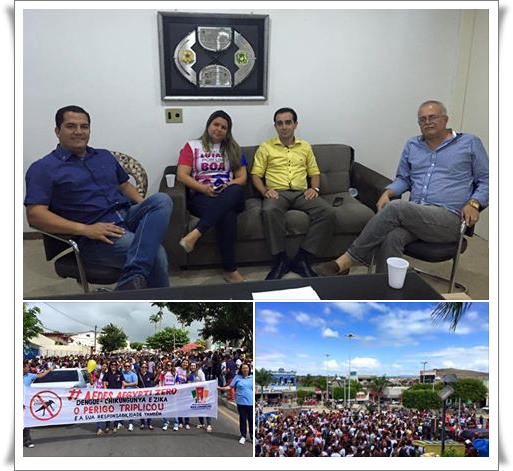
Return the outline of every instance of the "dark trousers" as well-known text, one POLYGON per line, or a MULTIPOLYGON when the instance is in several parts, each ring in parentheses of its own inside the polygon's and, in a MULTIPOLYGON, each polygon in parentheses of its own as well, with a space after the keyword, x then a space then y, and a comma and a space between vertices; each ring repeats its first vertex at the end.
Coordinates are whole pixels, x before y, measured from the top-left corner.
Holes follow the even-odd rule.
POLYGON ((237 214, 243 211, 245 204, 244 191, 241 186, 235 184, 227 187, 215 197, 210 197, 200 193, 196 193, 189 199, 188 206, 189 211, 200 219, 196 227, 203 235, 211 228, 215 226, 216 232, 216 237, 222 260, 222 264, 224 272, 232 272, 236 270, 235 253, 235 246, 237 235, 237 214))
POLYGON ((32 441, 30 433, 30 428, 26 427, 28 428, 23 428, 23 443, 25 446, 32 442, 32 441))
POLYGON ((249 434, 252 439, 253 435, 253 405, 237 405, 239 415, 239 419, 240 433, 242 437, 247 437, 247 432, 249 429, 249 434))

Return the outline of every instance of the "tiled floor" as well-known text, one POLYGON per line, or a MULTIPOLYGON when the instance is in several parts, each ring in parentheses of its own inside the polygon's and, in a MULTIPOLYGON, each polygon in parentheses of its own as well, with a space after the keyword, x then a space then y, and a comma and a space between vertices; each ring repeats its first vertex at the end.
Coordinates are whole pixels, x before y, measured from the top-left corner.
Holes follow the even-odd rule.
MULTIPOLYGON (((46 262, 41 240, 24 240, 24 263, 23 267, 24 297, 50 296, 55 295, 56 299, 63 294, 81 294, 81 287, 73 280, 59 278, 54 271, 52 262, 46 262)), ((489 265, 488 242, 476 236, 469 240, 469 245, 466 253, 462 255, 457 276, 457 280, 469 287, 468 295, 473 299, 487 300, 489 296, 489 282, 488 269, 489 265)), ((189 269, 181 272, 171 274, 171 283, 176 286, 187 285, 199 285, 219 283, 224 283, 220 268, 209 268, 207 269, 189 269)), ((248 280, 263 280, 271 267, 265 266, 243 266, 238 269, 248 280)), ((417 261, 413 264, 419 268, 447 276, 449 276, 451 263, 432 264, 417 261)), ((447 292, 446 284, 427 278, 425 279, 441 293, 447 292)), ((366 267, 357 267, 351 270, 355 273, 366 273, 366 267)), ((286 274, 286 278, 298 277, 295 273, 286 274)))

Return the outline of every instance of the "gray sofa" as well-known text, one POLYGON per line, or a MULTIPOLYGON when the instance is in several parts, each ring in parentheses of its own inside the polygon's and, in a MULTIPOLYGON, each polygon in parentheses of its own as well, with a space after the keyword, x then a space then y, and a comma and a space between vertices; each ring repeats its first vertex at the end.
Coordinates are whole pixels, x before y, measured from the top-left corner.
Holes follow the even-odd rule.
MULTIPOLYGON (((320 196, 332 204, 337 195, 343 197, 343 204, 336 207, 336 222, 332 239, 319 256, 319 259, 333 258, 345 251, 362 230, 375 211, 375 203, 390 180, 376 172, 354 161, 354 150, 349 146, 342 144, 321 144, 312 146, 321 172, 320 196), (359 191, 357 198, 349 197, 348 190, 351 186, 359 191)), ((163 243, 170 259, 170 265, 173 270, 189 267, 220 265, 221 261, 217 247, 213 230, 202 237, 196 245, 194 251, 188 254, 178 245, 179 239, 195 227, 198 219, 188 212, 186 205, 188 190, 182 183, 176 181, 174 187, 168 189, 165 176, 169 174, 176 174, 176 166, 169 166, 165 170, 161 180, 159 191, 167 193, 173 199, 174 207, 167 235, 163 243)), ((272 256, 267 247, 263 231, 261 215, 262 197, 252 185, 250 173, 257 146, 241 148, 248 162, 248 181, 246 187, 246 208, 238 217, 238 234, 236 250, 236 258, 239 264, 249 264, 268 263, 272 261, 272 256)), ((309 218, 306 213, 291 210, 286 213, 287 241, 287 252, 291 257, 296 253, 309 226, 309 218)))

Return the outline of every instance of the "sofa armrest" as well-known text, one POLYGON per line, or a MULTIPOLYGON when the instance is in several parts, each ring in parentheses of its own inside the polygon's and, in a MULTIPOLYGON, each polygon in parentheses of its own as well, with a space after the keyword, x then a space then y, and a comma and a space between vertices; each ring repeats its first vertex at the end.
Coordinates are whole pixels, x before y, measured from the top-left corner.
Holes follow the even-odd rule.
POLYGON ((176 166, 168 166, 164 171, 159 187, 159 191, 168 194, 171 198, 173 202, 173 208, 167 232, 163 242, 163 245, 166 250, 170 264, 173 267, 186 265, 186 254, 178 244, 180 239, 187 233, 187 223, 189 216, 187 208, 187 194, 185 185, 181 182, 175 179, 174 186, 170 188, 167 186, 166 175, 172 174, 176 176, 176 166))
POLYGON ((367 206, 375 212, 377 211, 376 204, 379 198, 383 192, 386 186, 392 182, 392 180, 365 166, 357 162, 353 162, 350 174, 351 187, 358 189, 358 194, 357 199, 367 206))

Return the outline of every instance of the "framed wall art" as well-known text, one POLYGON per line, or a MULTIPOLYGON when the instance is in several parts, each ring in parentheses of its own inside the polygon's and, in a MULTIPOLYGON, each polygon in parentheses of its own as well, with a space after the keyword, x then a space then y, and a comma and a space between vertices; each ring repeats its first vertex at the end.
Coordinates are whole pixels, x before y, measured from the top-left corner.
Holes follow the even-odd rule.
POLYGON ((268 15, 158 12, 158 21, 162 100, 265 100, 267 96, 267 75, 268 31, 269 19, 268 15))

